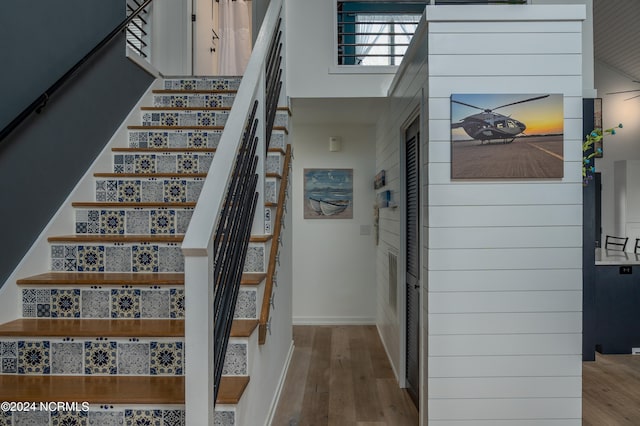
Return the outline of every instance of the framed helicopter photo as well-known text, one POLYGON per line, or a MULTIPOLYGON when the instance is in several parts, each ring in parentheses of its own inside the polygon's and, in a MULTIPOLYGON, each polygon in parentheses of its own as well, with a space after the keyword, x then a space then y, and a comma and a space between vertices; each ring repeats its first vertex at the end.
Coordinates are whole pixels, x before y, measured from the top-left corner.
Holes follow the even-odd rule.
POLYGON ((562 178, 564 171, 563 142, 564 127, 563 94, 451 94, 451 179, 515 179, 538 178, 562 178))

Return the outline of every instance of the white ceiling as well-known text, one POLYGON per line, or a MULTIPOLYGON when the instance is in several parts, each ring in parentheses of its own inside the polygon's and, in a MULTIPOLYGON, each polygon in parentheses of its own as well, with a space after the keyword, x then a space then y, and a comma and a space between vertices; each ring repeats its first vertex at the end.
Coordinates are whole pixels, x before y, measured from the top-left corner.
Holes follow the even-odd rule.
POLYGON ((640 0, 594 0, 594 53, 595 59, 612 67, 627 75, 632 80, 640 80, 640 0))
MULTIPOLYGON (((604 63, 628 76, 630 80, 640 80, 640 0, 593 0, 594 6, 594 52, 595 60, 604 63)), ((374 124, 380 112, 383 112, 387 101, 383 98, 342 98, 338 99, 328 98, 300 98, 292 100, 292 108, 295 112, 296 122, 300 124, 321 124, 325 123, 340 124, 352 123, 357 124, 374 124)))
POLYGON ((294 111, 296 124, 352 124, 369 125, 375 123, 380 115, 384 110, 387 100, 386 98, 296 98, 292 100, 292 110, 294 111))

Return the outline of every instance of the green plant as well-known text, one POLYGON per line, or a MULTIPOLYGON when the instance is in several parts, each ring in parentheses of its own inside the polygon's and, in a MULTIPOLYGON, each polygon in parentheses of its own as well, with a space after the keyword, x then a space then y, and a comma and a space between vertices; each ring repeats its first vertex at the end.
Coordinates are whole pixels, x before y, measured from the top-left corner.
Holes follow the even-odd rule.
POLYGON ((586 136, 586 140, 583 144, 583 164, 582 169, 583 185, 588 185, 589 181, 593 179, 593 175, 596 171, 594 158, 603 152, 601 147, 595 148, 595 143, 602 141, 604 134, 616 135, 616 128, 622 128, 623 124, 619 124, 614 128, 612 128, 603 130, 599 128, 595 129, 586 136))

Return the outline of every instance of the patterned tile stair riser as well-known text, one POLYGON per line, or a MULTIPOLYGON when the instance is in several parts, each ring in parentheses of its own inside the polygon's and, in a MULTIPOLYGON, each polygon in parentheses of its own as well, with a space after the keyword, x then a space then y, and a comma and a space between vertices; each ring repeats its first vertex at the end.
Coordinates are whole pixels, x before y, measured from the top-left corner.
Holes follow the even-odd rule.
POLYGON ((222 132, 221 130, 204 130, 200 131, 194 130, 129 130, 128 139, 130 148, 217 148, 222 132))
POLYGON ((234 91, 238 90, 241 81, 241 77, 229 77, 227 78, 205 79, 193 78, 179 79, 164 79, 163 89, 167 90, 181 90, 188 91, 192 90, 213 91, 234 91))
POLYGON ((119 154, 114 156, 114 173, 137 173, 141 174, 164 173, 173 173, 188 174, 207 173, 213 159, 213 154, 209 153, 191 154, 193 153, 177 154, 166 153, 160 154, 145 154, 119 154))
POLYGON ((76 209, 76 234, 94 234, 139 235, 185 234, 194 209, 190 207, 180 208, 147 208, 143 209, 132 207, 120 209, 116 208, 102 209, 76 209))
POLYGON ((226 108, 231 107, 235 98, 235 94, 175 94, 171 95, 153 95, 153 106, 156 107, 179 108, 195 108, 199 107, 210 108, 226 108))
POLYGON ((87 243, 88 244, 74 245, 69 244, 61 245, 55 244, 51 246, 51 267, 52 271, 83 272, 184 272, 184 259, 181 249, 177 243, 142 243, 138 244, 132 243, 95 244, 87 243))
POLYGON ((111 179, 96 179, 96 202, 103 202, 138 203, 143 202, 155 203, 186 202, 196 202, 201 192, 204 179, 200 178, 155 178, 151 176, 144 180, 133 178, 111 179))
POLYGON ((40 289, 27 288, 22 290, 23 298, 23 318, 77 318, 100 319, 184 319, 184 289, 153 286, 146 288, 135 288, 128 286, 113 288, 106 288, 102 286, 91 286, 91 288, 68 288, 58 289, 54 288, 40 289))
MULTIPOLYGON (((180 247, 180 238, 186 231, 204 181, 202 177, 210 167, 222 134, 222 129, 155 129, 150 126, 224 126, 241 78, 206 79, 202 78, 177 78, 164 80, 163 90, 154 93, 152 107, 141 111, 142 125, 149 127, 131 126, 126 142, 130 149, 115 149, 113 155, 113 169, 95 175, 95 200, 76 206, 74 220, 76 240, 60 238, 50 243, 51 267, 53 272, 184 273, 184 260, 180 247), (156 173, 199 176, 154 177, 156 173), (150 242, 136 242, 137 236, 148 236, 150 242), (180 90, 193 91, 189 93, 172 93, 180 90), (130 177, 125 174, 150 175, 130 177), (182 112, 173 108, 190 108, 182 112), (113 178, 111 173, 123 174, 113 178)), ((0 336, 0 374, 17 379, 24 376, 30 381, 37 376, 116 376, 129 377, 142 376, 175 378, 184 374, 184 340, 180 337, 123 337, 103 337, 97 336, 65 337, 61 334, 17 336, 0 336)), ((34 283, 21 286, 24 321, 70 319, 137 320, 184 319, 184 290, 179 283, 122 285, 111 280, 105 284, 34 283)), ((0 413, 0 426, 30 425, 47 426, 148 424, 166 426, 185 426, 184 404, 139 405, 135 402, 132 406, 110 405, 91 406, 89 411, 73 411, 0 413)), ((224 375, 248 375, 248 343, 240 338, 231 338, 224 368, 224 375)), ((236 308, 237 318, 256 320, 262 287, 249 285, 241 290, 236 308)), ((243 271, 264 273, 268 244, 250 243, 243 271)), ((235 425, 235 413, 232 407, 217 408, 214 420, 215 425, 235 425)), ((266 165, 268 173, 278 173, 284 160, 281 153, 269 153, 266 165)), ((272 132, 271 147, 284 149, 286 138, 284 130, 272 132)), ((289 117, 278 111, 275 126, 285 126, 289 117)), ((277 193, 276 178, 267 184, 269 193, 277 193)))
MULTIPOLYGON (((75 318, 98 319, 184 319, 184 288, 167 288, 156 286, 149 288, 134 288, 130 286, 122 288, 103 288, 103 286, 92 286, 92 288, 74 289, 23 289, 23 298, 22 309, 24 318, 75 318)), ((239 293, 234 318, 251 319, 256 319, 258 310, 258 291, 251 288, 241 288, 239 293)))
POLYGON ((89 405, 87 412, 81 402, 76 405, 69 405, 74 411, 32 411, 0 413, 0 426, 22 425, 31 426, 80 426, 93 425, 106 426, 141 425, 185 426, 185 416, 184 407, 174 408, 162 407, 138 409, 134 409, 115 406, 97 406, 89 405))
POLYGON ((157 340, 130 338, 109 339, 97 337, 92 339, 84 338, 62 338, 43 340, 36 339, 24 340, 0 340, 0 358, 2 365, 2 374, 38 375, 120 375, 173 376, 184 374, 184 344, 182 340, 169 339, 157 340))
POLYGON ((228 111, 162 111, 154 112, 144 111, 142 114, 142 120, 143 126, 161 126, 196 127, 225 126, 229 113, 228 111))

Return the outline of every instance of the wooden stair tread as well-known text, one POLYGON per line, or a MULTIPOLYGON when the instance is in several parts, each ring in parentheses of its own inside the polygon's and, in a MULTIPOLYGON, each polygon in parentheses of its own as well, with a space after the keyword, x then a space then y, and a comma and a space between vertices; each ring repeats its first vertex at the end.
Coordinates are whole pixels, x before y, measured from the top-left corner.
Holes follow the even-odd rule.
POLYGON ((258 326, 258 319, 233 319, 230 337, 243 338, 250 337, 253 332, 258 326))
POLYGON ((100 243, 117 243, 140 242, 181 243, 184 239, 184 235, 157 235, 136 235, 114 234, 73 234, 75 235, 57 236, 49 237, 47 241, 52 242, 87 243, 91 242, 100 243))
MULTIPOLYGON (((133 125, 126 127, 130 130, 224 130, 224 126, 151 126, 133 125)), ((288 129, 283 126, 274 126, 272 130, 283 131, 288 135, 288 129)))
POLYGON ((225 126, 151 126, 135 125, 128 126, 128 130, 223 130, 225 126))
MULTIPOLYGON (((91 242, 98 243, 117 243, 140 242, 148 242, 181 243, 184 238, 184 234, 172 235, 164 235, 158 234, 152 235, 148 234, 144 235, 112 234, 76 234, 72 235, 47 237, 49 242, 89 243, 91 242)), ((252 235, 249 242, 264 243, 271 239, 272 235, 252 235)))
POLYGON ((216 148, 201 147, 146 147, 142 148, 138 147, 118 147, 110 149, 113 152, 196 152, 215 153, 216 148))
POLYGON ((268 148, 268 152, 271 153, 279 153, 283 155, 285 155, 285 150, 281 148, 268 148))
POLYGON ((188 107, 190 106, 180 107, 175 107, 153 106, 143 106, 140 110, 147 111, 197 111, 227 111, 231 110, 231 107, 216 107, 196 106, 188 107))
POLYGON ((187 173, 189 174, 181 173, 124 173, 102 172, 97 172, 99 173, 94 173, 94 177, 105 178, 178 178, 182 179, 187 178, 204 178, 208 175, 205 173, 187 173))
POLYGON ((116 272, 105 273, 103 272, 49 272, 17 280, 17 285, 24 285, 28 284, 39 285, 50 285, 54 284, 65 285, 167 285, 180 286, 184 285, 184 273, 138 273, 116 272))
POLYGON ((125 208, 129 207, 134 208, 153 208, 157 207, 170 208, 193 208, 197 204, 194 202, 73 202, 72 207, 101 208, 125 208))
POLYGON ((276 173, 267 173, 264 175, 268 178, 275 178, 280 179, 283 177, 280 174, 276 173))
POLYGON ((258 285, 266 278, 266 274, 264 273, 251 273, 247 272, 242 274, 241 283, 243 285, 258 285))
POLYGON ((159 94, 233 94, 237 93, 237 90, 223 89, 212 89, 208 90, 204 89, 192 90, 168 89, 155 89, 151 92, 159 94))
POLYGON ((216 402, 218 404, 237 404, 239 401, 249 381, 249 376, 222 376, 220 386, 216 402))
POLYGON ((44 375, 40 376, 28 375, 0 375, 0 401, 11 401, 47 402, 52 401, 87 402, 91 404, 185 404, 185 383, 184 376, 66 376, 44 375))
POLYGON ((265 243, 271 240, 272 239, 272 235, 267 234, 265 235, 252 235, 250 238, 250 242, 261 243, 265 243))
POLYGON ((184 320, 178 319, 90 319, 68 318, 21 318, 0 325, 0 336, 31 337, 152 337, 184 337, 184 320))
MULTIPOLYGON (((155 285, 159 285, 184 286, 184 273, 138 273, 116 272, 111 273, 97 272, 48 272, 16 280, 18 285, 130 285, 134 286, 155 285)), ((258 285, 263 281, 266 276, 264 273, 242 273, 241 285, 253 286, 258 285)))
POLYGON ((279 106, 281 107, 277 107, 277 111, 286 111, 290 117, 291 115, 292 117, 292 113, 289 107, 285 106, 279 106))

